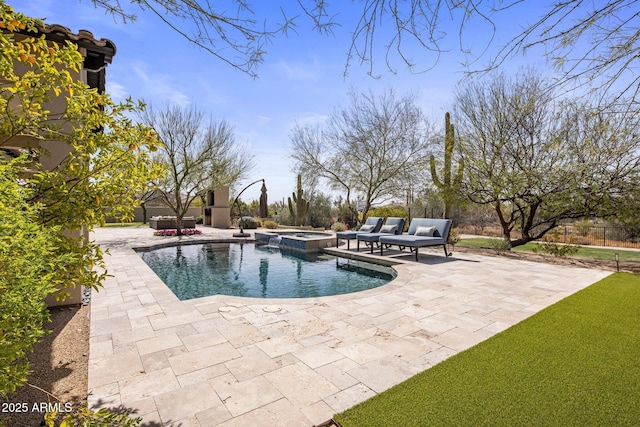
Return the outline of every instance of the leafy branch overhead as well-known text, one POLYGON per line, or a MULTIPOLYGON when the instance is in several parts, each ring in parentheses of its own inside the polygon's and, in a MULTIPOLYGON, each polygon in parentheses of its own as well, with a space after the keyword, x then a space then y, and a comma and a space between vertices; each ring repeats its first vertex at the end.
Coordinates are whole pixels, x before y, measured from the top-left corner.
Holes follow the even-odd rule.
POLYGON ((530 2, 519 0, 423 0, 410 2, 399 0, 362 0, 346 6, 341 1, 330 4, 324 0, 268 1, 269 11, 279 7, 281 17, 273 19, 258 1, 255 8, 245 0, 227 1, 236 8, 226 8, 201 0, 129 0, 89 0, 123 22, 136 20, 136 12, 146 11, 157 16, 170 28, 191 42, 235 68, 257 78, 257 67, 265 60, 266 48, 275 38, 305 31, 304 24, 320 34, 333 34, 337 28, 344 27, 350 35, 346 54, 345 75, 354 63, 365 68, 371 76, 378 77, 383 71, 376 68, 380 64, 394 74, 401 66, 419 74, 437 66, 441 57, 456 50, 470 59, 464 66, 469 73, 484 72, 506 66, 512 57, 525 55, 538 46, 543 53, 534 52, 536 62, 541 54, 561 73, 555 84, 565 87, 582 87, 615 100, 626 98, 637 100, 640 90, 640 75, 637 71, 640 59, 640 18, 635 0, 618 0, 606 2, 586 2, 582 0, 547 2, 539 16, 530 16, 530 2), (503 19, 522 19, 515 34, 504 34, 503 19), (497 39, 508 40, 504 45, 494 46, 497 39), (450 49, 456 43, 459 49, 450 49))
MULTIPOLYGON (((281 21, 275 23, 259 16, 246 0, 235 0, 231 2, 235 7, 225 7, 214 5, 210 2, 199 0, 130 0, 130 7, 118 0, 91 0, 94 5, 104 8, 107 13, 125 22, 137 20, 136 11, 148 11, 158 17, 170 28, 192 43, 233 67, 247 73, 253 77, 258 77, 257 67, 264 62, 267 46, 278 36, 286 36, 297 27, 296 20, 297 16, 291 16, 280 6, 281 21)), ((311 19, 315 30, 321 33, 331 33, 335 24, 326 14, 326 7, 324 2, 313 0, 309 6, 300 1, 298 4, 305 15, 311 19)), ((269 3, 270 9, 274 5, 269 3)))

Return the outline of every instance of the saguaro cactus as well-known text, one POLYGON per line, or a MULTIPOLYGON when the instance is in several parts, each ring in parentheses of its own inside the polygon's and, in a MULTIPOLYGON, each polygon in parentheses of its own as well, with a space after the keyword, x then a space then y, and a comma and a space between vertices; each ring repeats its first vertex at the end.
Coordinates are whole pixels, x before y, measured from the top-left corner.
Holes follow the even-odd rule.
POLYGON ((297 179, 297 191, 292 193, 293 201, 291 197, 288 198, 288 205, 291 216, 294 218, 294 225, 298 226, 301 225, 309 210, 309 206, 310 202, 303 197, 304 191, 302 188, 302 179, 300 174, 298 174, 297 179), (295 210, 294 207, 294 202, 295 204, 295 210))
POLYGON ((455 145, 455 137, 454 126, 450 121, 450 115, 447 111, 445 114, 445 140, 444 155, 443 176, 442 180, 438 179, 436 168, 436 160, 432 154, 430 158, 430 168, 433 182, 438 189, 444 202, 445 208, 444 217, 449 218, 456 199, 460 193, 464 164, 461 157, 455 176, 452 181, 452 162, 455 145))

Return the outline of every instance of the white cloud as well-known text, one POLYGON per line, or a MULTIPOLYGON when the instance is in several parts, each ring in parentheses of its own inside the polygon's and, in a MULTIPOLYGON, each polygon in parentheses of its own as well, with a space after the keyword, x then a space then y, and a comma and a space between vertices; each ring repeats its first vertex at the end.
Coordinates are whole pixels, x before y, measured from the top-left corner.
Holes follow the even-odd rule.
POLYGON ((107 81, 106 88, 106 92, 110 95, 112 99, 116 102, 124 101, 130 94, 125 87, 116 82, 111 81, 107 81))
POLYGON ((283 74, 288 78, 292 80, 316 80, 319 76, 317 61, 313 60, 312 63, 293 63, 289 61, 279 60, 273 65, 279 74, 283 74))
POLYGON ((174 103, 180 106, 185 106, 191 103, 188 96, 176 88, 180 85, 180 82, 174 81, 172 76, 164 74, 154 73, 148 72, 144 64, 138 64, 131 67, 139 79, 140 83, 139 91, 135 96, 142 98, 147 102, 163 104, 166 103, 174 103))
POLYGON ((260 126, 264 125, 270 122, 271 122, 271 118, 266 116, 260 115, 258 115, 257 118, 257 125, 260 126))
POLYGON ((310 112, 305 113, 296 119, 295 122, 301 125, 310 125, 321 124, 325 122, 329 119, 328 115, 310 112))

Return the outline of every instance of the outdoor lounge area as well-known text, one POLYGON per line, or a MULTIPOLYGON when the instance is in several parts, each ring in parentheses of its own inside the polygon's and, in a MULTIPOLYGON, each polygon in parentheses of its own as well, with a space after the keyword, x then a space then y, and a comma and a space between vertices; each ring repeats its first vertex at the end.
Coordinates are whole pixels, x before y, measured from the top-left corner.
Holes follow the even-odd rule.
MULTIPOLYGON (((142 418, 142 425, 224 426, 265 425, 309 426, 321 424, 335 415, 504 330, 552 304, 610 274, 610 272, 461 253, 446 258, 429 248, 422 248, 419 261, 396 259, 397 278, 385 286, 362 292, 329 297, 280 300, 218 296, 179 301, 131 248, 161 242, 149 234, 148 227, 97 228, 91 237, 112 254, 104 260, 113 276, 106 279, 103 290, 92 295, 89 370, 90 406, 129 409, 142 418)), ((230 239, 232 231, 204 228, 202 235, 183 237, 184 241, 230 239)), ((374 259, 378 255, 360 254, 374 259)))
POLYGON ((350 241, 357 238, 358 234, 367 233, 378 233, 383 224, 384 218, 380 217, 369 217, 362 226, 361 226, 359 230, 352 231, 348 231, 336 232, 336 246, 339 246, 340 240, 347 240, 347 249, 350 249, 350 241))
MULTIPOLYGON (((149 227, 158 230, 173 229, 177 229, 177 220, 175 216, 157 216, 149 219, 149 227)), ((182 228, 195 228, 196 224, 196 219, 192 216, 187 216, 182 218, 182 228)))
POLYGON ((414 218, 411 221, 407 234, 389 235, 380 236, 378 240, 380 247, 380 254, 382 257, 384 247, 398 246, 401 251, 405 248, 409 248, 411 252, 415 254, 415 261, 418 261, 418 252, 419 248, 434 246, 442 246, 444 249, 445 256, 449 256, 446 245, 448 241, 448 237, 451 229, 452 223, 451 219, 414 218))
POLYGON ((405 218, 394 217, 390 217, 386 219, 385 225, 381 227, 379 232, 375 233, 365 233, 356 235, 357 243, 357 251, 360 251, 360 243, 362 242, 370 248, 370 253, 373 253, 374 245, 378 245, 381 236, 395 235, 399 235, 403 233, 405 222, 405 218))

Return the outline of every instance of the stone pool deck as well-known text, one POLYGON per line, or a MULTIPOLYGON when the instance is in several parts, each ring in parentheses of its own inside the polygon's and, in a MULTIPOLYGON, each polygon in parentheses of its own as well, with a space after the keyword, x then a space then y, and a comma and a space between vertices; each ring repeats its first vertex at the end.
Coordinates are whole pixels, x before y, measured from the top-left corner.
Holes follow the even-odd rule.
MULTIPOLYGON (((149 227, 97 228, 91 237, 111 253, 105 257, 110 275, 102 290, 92 295, 89 370, 89 404, 94 407, 124 408, 143 418, 142 426, 310 426, 322 423, 338 413, 482 341, 610 274, 605 271, 559 266, 503 258, 457 253, 446 259, 441 250, 421 250, 420 262, 412 262, 413 255, 396 256, 398 278, 385 286, 355 294, 307 299, 255 299, 220 295, 180 302, 131 248, 178 240, 153 236, 149 227)), ((233 231, 204 228, 202 235, 183 240, 230 238, 233 231)))

